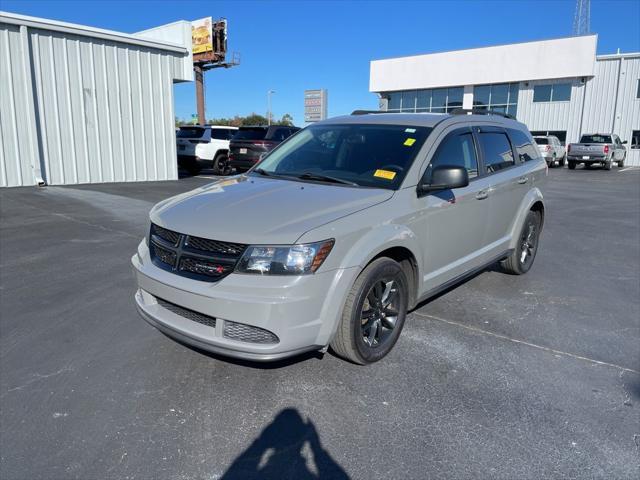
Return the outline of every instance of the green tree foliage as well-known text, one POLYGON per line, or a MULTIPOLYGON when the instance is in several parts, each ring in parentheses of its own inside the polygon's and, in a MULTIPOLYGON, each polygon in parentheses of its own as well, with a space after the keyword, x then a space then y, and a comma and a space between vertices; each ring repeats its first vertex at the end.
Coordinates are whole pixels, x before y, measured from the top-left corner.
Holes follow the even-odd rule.
MULTIPOLYGON (((212 118, 206 122, 210 125, 238 126, 259 125, 267 125, 268 121, 266 117, 255 112, 245 116, 241 116, 237 115, 229 118, 212 118)), ((293 118, 290 114, 286 113, 278 120, 273 119, 272 124, 277 125, 292 126, 294 125, 293 118)), ((187 120, 176 117, 175 122, 176 127, 184 125, 194 125, 198 121, 190 119, 187 120)))

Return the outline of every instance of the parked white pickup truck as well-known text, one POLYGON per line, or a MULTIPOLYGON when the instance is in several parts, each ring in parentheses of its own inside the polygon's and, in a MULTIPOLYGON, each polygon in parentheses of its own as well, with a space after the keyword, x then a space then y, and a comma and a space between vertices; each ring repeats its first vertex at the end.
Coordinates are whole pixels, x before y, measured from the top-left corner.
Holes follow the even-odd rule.
POLYGON ((585 167, 589 167, 595 163, 602 164, 606 170, 610 170, 613 162, 617 162, 618 167, 623 167, 626 156, 626 149, 624 145, 627 141, 621 141, 617 134, 584 134, 581 138, 579 143, 569 144, 567 149, 568 169, 575 169, 576 165, 583 163, 585 167))
POLYGON ((216 174, 225 175, 231 172, 228 163, 229 142, 237 131, 237 127, 225 126, 206 125, 202 126, 182 126, 176 133, 178 164, 195 176, 202 168, 212 168, 216 174))
POLYGON ((548 166, 551 168, 557 164, 561 167, 565 166, 566 153, 565 148, 556 136, 551 135, 547 136, 533 136, 534 140, 538 146, 541 155, 545 160, 548 166))

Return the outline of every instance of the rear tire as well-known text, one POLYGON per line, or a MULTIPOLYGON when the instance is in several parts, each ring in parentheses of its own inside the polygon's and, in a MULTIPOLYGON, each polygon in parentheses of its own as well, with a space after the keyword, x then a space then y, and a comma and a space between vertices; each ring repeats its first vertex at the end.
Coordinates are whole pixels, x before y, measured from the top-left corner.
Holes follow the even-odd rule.
POLYGON ((214 173, 217 175, 225 176, 230 174, 232 170, 229 164, 228 155, 223 153, 216 155, 214 160, 213 167, 214 173))
POLYGON ((560 159, 559 164, 560 167, 564 167, 566 163, 566 155, 564 156, 560 159))
POLYGON ((612 162, 610 161, 606 161, 605 163, 604 161, 604 166, 605 170, 610 171, 612 167, 612 162))
POLYGON ((363 365, 379 361, 389 353, 395 344, 404 326, 408 305, 408 282, 405 274, 400 265, 390 258, 382 257, 370 263, 360 274, 354 283, 348 295, 337 331, 330 345, 333 351, 339 356, 354 363, 363 365))
POLYGON ((533 264, 537 252, 542 222, 541 214, 537 211, 529 211, 518 237, 518 243, 511 255, 501 262, 501 266, 506 273, 517 275, 521 275, 527 273, 533 264))
POLYGON ((576 162, 574 161, 569 160, 568 163, 568 167, 570 170, 574 170, 576 167, 576 162))

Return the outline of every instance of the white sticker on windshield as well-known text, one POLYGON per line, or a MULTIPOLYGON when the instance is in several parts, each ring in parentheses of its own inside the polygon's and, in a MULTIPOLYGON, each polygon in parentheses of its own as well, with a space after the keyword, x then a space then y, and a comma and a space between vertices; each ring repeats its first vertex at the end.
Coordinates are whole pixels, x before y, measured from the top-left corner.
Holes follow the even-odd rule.
POLYGON ((414 128, 406 128, 405 131, 407 133, 415 133, 416 131, 416 129, 414 128))

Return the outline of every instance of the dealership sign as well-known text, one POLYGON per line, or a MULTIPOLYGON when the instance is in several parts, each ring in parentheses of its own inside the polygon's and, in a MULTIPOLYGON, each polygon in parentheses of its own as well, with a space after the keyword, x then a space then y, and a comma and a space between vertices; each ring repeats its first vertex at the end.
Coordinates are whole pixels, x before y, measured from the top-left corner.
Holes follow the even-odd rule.
POLYGON ((305 90, 304 95, 304 121, 309 123, 323 120, 327 118, 327 89, 316 89, 314 90, 305 90))

